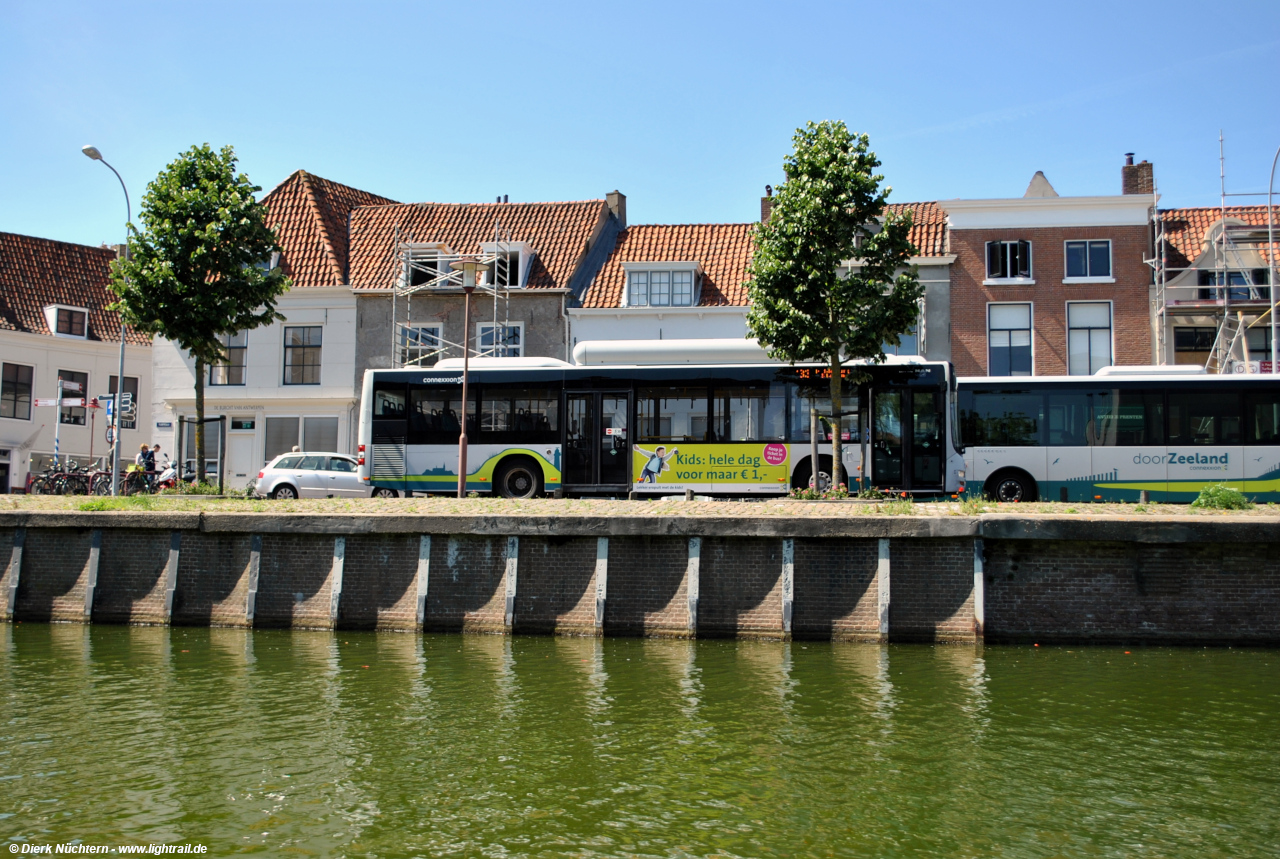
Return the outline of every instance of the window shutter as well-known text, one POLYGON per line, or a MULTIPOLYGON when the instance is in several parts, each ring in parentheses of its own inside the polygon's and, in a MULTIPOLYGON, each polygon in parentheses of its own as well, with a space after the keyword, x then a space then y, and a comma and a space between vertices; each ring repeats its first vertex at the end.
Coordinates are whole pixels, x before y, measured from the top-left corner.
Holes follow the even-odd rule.
POLYGON ((1031 243, 1028 241, 1017 241, 1017 252, 1018 258, 1016 272, 1016 276, 1029 278, 1031 275, 1031 243))
POLYGON ((986 242, 987 254, 987 273, 989 278, 997 278, 1005 276, 1002 271, 1001 258, 1002 243, 998 242, 986 242))

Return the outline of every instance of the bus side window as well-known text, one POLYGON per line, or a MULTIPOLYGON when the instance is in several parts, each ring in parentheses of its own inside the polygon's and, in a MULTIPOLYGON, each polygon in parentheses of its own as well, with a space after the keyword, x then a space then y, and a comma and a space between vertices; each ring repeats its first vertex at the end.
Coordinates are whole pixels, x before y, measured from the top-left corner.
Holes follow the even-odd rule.
POLYGON ((1265 390, 1267 391, 1247 391, 1244 396, 1245 402, 1246 444, 1272 445, 1280 444, 1280 391, 1265 390))
POLYGON ((1184 390, 1169 393, 1169 443, 1205 445, 1241 443, 1242 414, 1239 394, 1234 391, 1200 390, 1184 390))
POLYGON ((1044 422, 1044 399, 1039 393, 1030 391, 974 391, 967 407, 960 418, 965 426, 966 444, 977 446, 1038 446, 1041 442, 1041 428, 1044 422))
POLYGON ((1163 394, 1153 391, 1113 390, 1112 395, 1115 406, 1116 433, 1115 442, 1116 446, 1138 446, 1146 444, 1164 445, 1164 411, 1163 394))
POLYGON ((1090 394, 1090 421, 1086 428, 1089 446, 1115 446, 1117 442, 1117 415, 1114 409, 1114 399, 1110 391, 1095 391, 1090 394))
POLYGON ((1069 391, 1058 393, 1050 393, 1047 397, 1046 420, 1049 446, 1085 446, 1089 441, 1089 430, 1091 425, 1090 402, 1088 393, 1081 391, 1069 391))

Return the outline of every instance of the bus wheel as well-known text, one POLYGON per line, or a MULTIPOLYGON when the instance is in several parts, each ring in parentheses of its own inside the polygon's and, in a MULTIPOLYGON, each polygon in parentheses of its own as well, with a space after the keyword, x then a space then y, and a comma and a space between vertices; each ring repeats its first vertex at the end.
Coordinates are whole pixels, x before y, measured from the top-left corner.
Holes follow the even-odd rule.
POLYGON ((986 494, 993 498, 998 502, 1011 503, 1015 502, 1022 503, 1036 501, 1038 496, 1036 483, 1030 475, 1023 471, 1014 469, 999 472, 988 479, 985 488, 986 494))
POLYGON ((494 484, 499 495, 508 498, 531 498, 537 495, 541 489, 540 470, 532 461, 522 457, 508 460, 502 464, 496 477, 494 484))
POLYGON ((372 493, 372 497, 379 498, 397 498, 397 492, 392 489, 384 487, 377 487, 372 493))

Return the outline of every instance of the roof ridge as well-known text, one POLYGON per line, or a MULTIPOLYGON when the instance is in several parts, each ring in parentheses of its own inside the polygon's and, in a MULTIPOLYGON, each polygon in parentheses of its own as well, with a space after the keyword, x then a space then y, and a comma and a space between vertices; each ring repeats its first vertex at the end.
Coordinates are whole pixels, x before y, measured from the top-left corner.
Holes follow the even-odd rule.
POLYGON ((547 201, 534 201, 510 203, 490 203, 484 202, 468 203, 424 201, 405 203, 373 204, 356 207, 361 209, 376 208, 383 208, 392 206, 411 207, 439 206, 444 207, 515 207, 563 205, 607 204, 605 199, 588 199, 586 200, 547 201))
POLYGON ((111 246, 104 247, 86 244, 79 242, 73 242, 59 239, 55 239, 8 231, 0 231, 0 236, 10 236, 19 238, 45 242, 50 242, 105 253, 115 254, 115 249, 111 246))
POLYGON ((298 171, 303 173, 303 184, 308 202, 309 209, 318 225, 329 267, 337 283, 341 283, 345 280, 342 269, 337 260, 337 256, 327 222, 321 209, 317 191, 310 180, 312 176, 304 171, 298 171))

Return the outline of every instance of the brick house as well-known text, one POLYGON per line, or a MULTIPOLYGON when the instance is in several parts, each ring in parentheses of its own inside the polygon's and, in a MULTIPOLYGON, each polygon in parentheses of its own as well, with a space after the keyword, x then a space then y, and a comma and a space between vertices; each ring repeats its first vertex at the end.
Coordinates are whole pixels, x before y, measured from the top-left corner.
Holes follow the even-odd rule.
POLYGON ((1125 165, 1122 195, 1060 198, 1041 172, 1036 174, 1022 198, 944 201, 938 204, 947 214, 950 252, 955 255, 950 284, 951 358, 961 376, 1048 375, 1089 375, 1110 364, 1144 365, 1153 363, 1150 299, 1151 211, 1154 204, 1150 163, 1125 165))
MULTIPOLYGON (((56 427, 60 454, 85 465, 108 454, 105 412, 78 405, 38 405, 36 400, 56 400, 59 377, 80 387, 78 396, 92 398, 116 392, 119 369, 120 318, 106 307, 115 299, 107 288, 110 262, 117 256, 115 250, 0 232, 0 494, 24 487, 28 473, 42 470, 52 462, 56 427)), ((151 338, 126 328, 125 377, 124 390, 133 394, 138 405, 135 419, 121 421, 122 459, 128 463, 142 442, 151 442, 146 416, 151 394, 151 338)))
MULTIPOLYGON (((746 320, 749 303, 746 285, 753 250, 752 223, 726 223, 722 224, 636 225, 620 231, 614 248, 577 306, 568 309, 573 344, 586 340, 740 338, 748 336, 746 320)), ((912 260, 926 289, 920 325, 903 337, 901 345, 887 350, 899 354, 922 354, 934 360, 946 360, 950 350, 949 319, 949 268, 952 258, 946 251, 945 215, 935 203, 891 204, 895 212, 913 211, 911 238, 920 253, 912 260)), ((771 198, 762 198, 761 218, 769 217, 771 198)))

